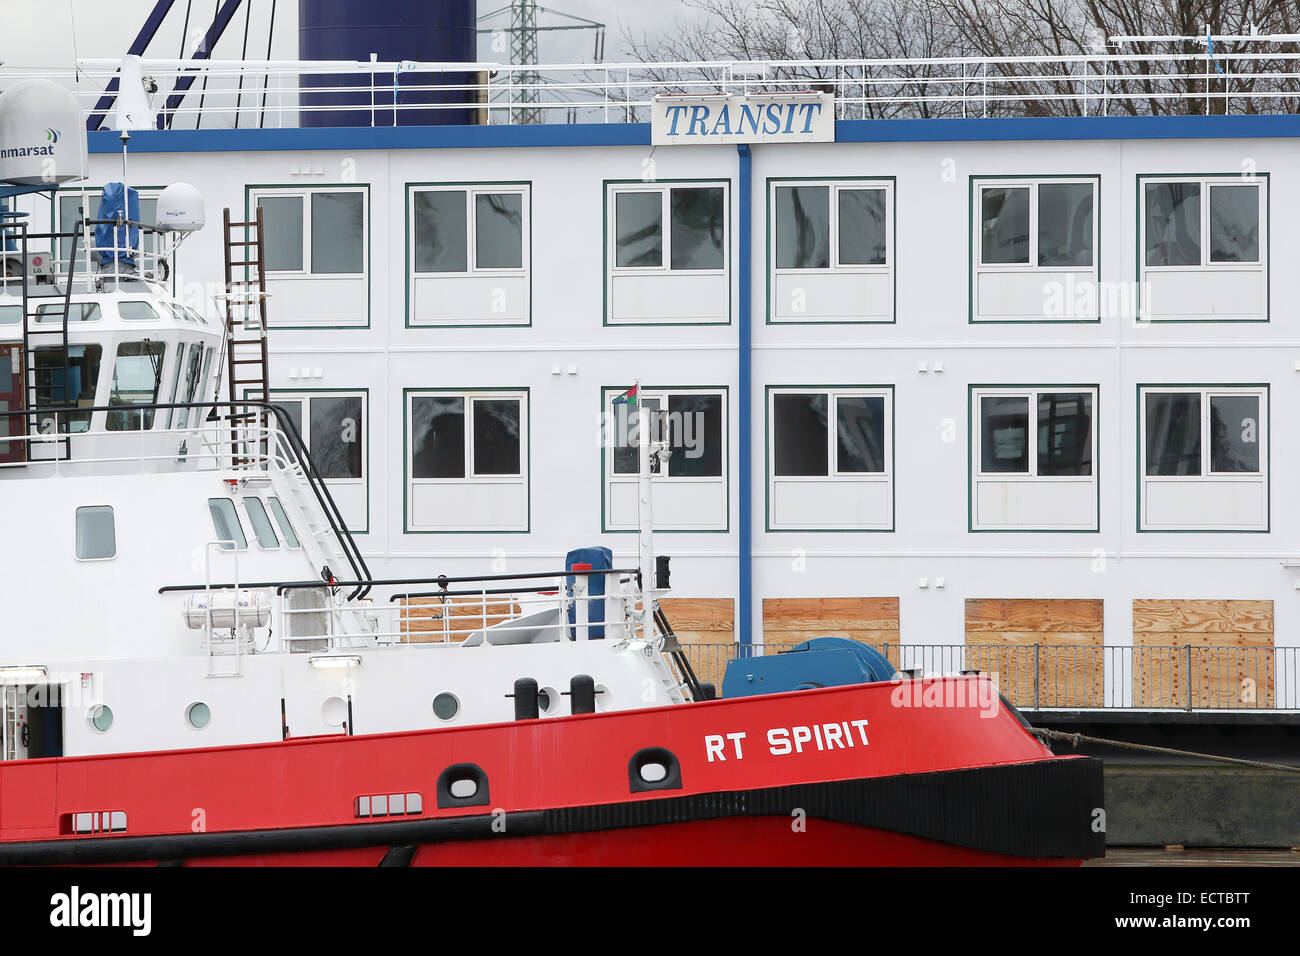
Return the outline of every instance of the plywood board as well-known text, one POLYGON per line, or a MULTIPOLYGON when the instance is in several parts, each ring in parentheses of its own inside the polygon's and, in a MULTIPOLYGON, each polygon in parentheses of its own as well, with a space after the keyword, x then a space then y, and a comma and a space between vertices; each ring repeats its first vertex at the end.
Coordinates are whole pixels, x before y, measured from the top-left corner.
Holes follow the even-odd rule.
POLYGON ((1103 601, 1099 599, 967 599, 965 603, 965 668, 996 675, 1000 691, 1018 707, 1065 708, 1103 706, 1104 695, 1105 652, 1103 646, 1103 601))
POLYGON ((723 674, 727 663, 735 654, 734 600, 729 598, 666 598, 659 601, 660 607, 683 646, 699 680, 703 682, 712 682, 720 691, 723 674))
POLYGON ((1268 708, 1274 705, 1275 679, 1275 653, 1273 645, 1273 602, 1266 600, 1216 600, 1142 599, 1133 603, 1133 704, 1140 707, 1203 708, 1268 708))
POLYGON ((833 636, 861 641, 888 653, 887 647, 899 644, 899 601, 897 597, 849 597, 845 598, 780 598, 764 599, 762 604, 764 645, 794 645, 813 638, 833 636))

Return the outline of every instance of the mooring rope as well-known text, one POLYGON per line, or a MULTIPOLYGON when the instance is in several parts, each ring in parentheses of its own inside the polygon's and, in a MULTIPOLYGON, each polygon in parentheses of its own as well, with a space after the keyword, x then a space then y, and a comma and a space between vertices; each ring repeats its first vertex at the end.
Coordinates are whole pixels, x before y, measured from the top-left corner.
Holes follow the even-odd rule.
POLYGON ((1292 773, 1300 773, 1300 766, 1292 766, 1189 751, 1104 738, 1095 737, 1079 733, 1071 733, 1041 728, 1032 728, 1030 732, 1039 737, 1069 742, 1076 747, 1081 743, 1099 744, 1118 748, 1164 754, 1262 769, 1292 773))

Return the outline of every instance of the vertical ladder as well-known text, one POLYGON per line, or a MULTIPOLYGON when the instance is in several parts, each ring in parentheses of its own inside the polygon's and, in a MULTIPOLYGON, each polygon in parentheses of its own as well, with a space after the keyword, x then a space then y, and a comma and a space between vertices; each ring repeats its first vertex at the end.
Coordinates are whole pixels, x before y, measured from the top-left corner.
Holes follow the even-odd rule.
MULTIPOLYGON (((32 261, 26 213, 7 212, 0 215, 0 251, 16 240, 17 252, 21 259, 23 405, 31 413, 43 407, 75 405, 79 396, 70 393, 69 315, 71 295, 83 223, 79 218, 73 235, 63 296, 35 297, 31 295, 29 267, 32 261), (44 367, 38 366, 37 352, 54 349, 62 363, 47 363, 44 367), (60 307, 40 313, 39 308, 50 303, 60 307), (34 299, 44 299, 40 306, 34 299), (50 343, 55 338, 57 345, 50 343)), ((66 235, 50 234, 51 250, 46 254, 52 278, 58 272, 57 243, 66 235)), ((68 413, 62 413, 62 420, 54 432, 70 432, 68 413)), ((41 426, 39 419, 33 414, 29 419, 39 432, 41 426)))
MULTIPOLYGON (((229 207, 223 210, 226 321, 225 325, 228 391, 228 399, 233 405, 246 401, 268 401, 269 395, 268 359, 263 210, 258 205, 254 221, 232 222, 229 207)), ((231 410, 232 433, 237 433, 237 421, 259 421, 262 416, 251 413, 236 414, 231 410)), ((240 442, 236 441, 232 464, 245 464, 250 460, 246 452, 240 453, 240 442)), ((267 441, 264 436, 260 443, 263 456, 267 451, 267 441)))

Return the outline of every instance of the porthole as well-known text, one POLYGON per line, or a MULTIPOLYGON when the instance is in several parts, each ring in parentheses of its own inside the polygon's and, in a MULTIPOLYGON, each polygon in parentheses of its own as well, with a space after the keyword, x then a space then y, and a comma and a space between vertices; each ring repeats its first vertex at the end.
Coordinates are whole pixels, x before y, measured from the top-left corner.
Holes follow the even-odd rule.
POLYGON ((321 707, 321 719, 327 726, 340 727, 347 721, 348 703, 342 696, 331 696, 324 700, 321 707))
POLYGON ((639 775, 644 782, 649 783, 657 783, 663 781, 668 776, 668 768, 662 763, 652 761, 642 764, 639 769, 639 775))
POLYGON ((468 799, 476 795, 478 789, 478 785, 477 781, 471 778, 461 778, 452 781, 449 787, 450 794, 457 799, 468 799))
POLYGON ((90 709, 87 716, 90 723, 93 729, 101 733, 105 733, 111 728, 114 718, 113 712, 108 706, 102 705, 96 705, 90 709))
POLYGON ((186 720, 189 726, 194 729, 200 730, 206 727, 210 721, 211 716, 209 707, 206 703, 200 702, 193 702, 186 710, 186 720))
POLYGON ((451 720, 458 714, 460 706, 458 699, 452 694, 444 692, 437 695, 433 701, 433 711, 440 720, 451 720))
POLYGON ((538 695, 538 708, 541 713, 552 713, 559 701, 560 696, 554 688, 547 687, 539 688, 538 695))

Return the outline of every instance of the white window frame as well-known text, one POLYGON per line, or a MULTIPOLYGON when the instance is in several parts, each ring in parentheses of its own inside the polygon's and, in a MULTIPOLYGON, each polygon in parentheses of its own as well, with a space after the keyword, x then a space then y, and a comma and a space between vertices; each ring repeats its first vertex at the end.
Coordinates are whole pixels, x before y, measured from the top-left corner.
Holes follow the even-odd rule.
POLYGON ((1099 386, 1094 385, 1039 386, 983 386, 973 389, 971 402, 972 472, 973 479, 1057 482, 1061 481, 1078 482, 1086 480, 1096 481, 1098 476, 1098 424, 1097 415, 1099 386), (1091 466, 1089 475, 1041 475, 1037 474, 1038 458, 1038 397, 1045 394, 1075 394, 1088 393, 1092 400, 1092 416, 1090 424, 1091 466), (1025 397, 1029 405, 1028 447, 1027 451, 1029 469, 1025 472, 985 472, 982 468, 983 438, 981 408, 982 399, 988 397, 1025 397))
POLYGON ((451 486, 477 484, 513 485, 521 488, 526 500, 529 493, 530 449, 530 391, 523 388, 482 389, 450 388, 417 388, 406 391, 404 398, 404 492, 407 509, 405 533, 506 533, 528 531, 527 526, 492 529, 468 528, 450 524, 444 527, 415 526, 411 524, 410 505, 412 490, 418 486, 451 486), (414 473, 414 418, 412 407, 414 399, 422 397, 461 398, 465 403, 464 444, 465 475, 460 477, 438 478, 415 478, 414 473), (518 401, 520 406, 519 460, 521 470, 516 474, 479 474, 474 471, 474 412, 473 403, 477 401, 500 400, 518 401))
MULTIPOLYGON (((712 386, 674 386, 676 387, 640 388, 638 395, 638 410, 643 399, 660 399, 662 411, 668 412, 668 399, 675 395, 702 395, 715 396, 720 399, 721 443, 721 473, 717 476, 674 476, 669 474, 666 466, 662 472, 652 474, 652 482, 679 485, 720 485, 724 490, 724 499, 729 502, 730 458, 730 411, 728 389, 712 386)), ((610 435, 601 434, 605 450, 602 493, 604 502, 604 522, 607 531, 636 530, 609 527, 610 517, 608 512, 612 489, 617 485, 636 484, 639 480, 639 473, 615 473, 613 452, 617 447, 610 435)), ((612 400, 624 391, 625 387, 607 386, 602 388, 602 426, 607 422, 612 427, 614 421, 612 400)), ((657 530, 692 532, 704 530, 713 531, 722 529, 676 528, 668 516, 656 515, 655 522, 657 530)), ((729 526, 729 514, 722 516, 721 526, 729 526)))
POLYGON ((768 413, 771 424, 771 459, 769 480, 773 482, 785 479, 796 479, 802 481, 876 481, 891 482, 894 474, 893 447, 893 389, 888 387, 851 387, 781 386, 770 388, 768 398, 768 413), (808 395, 826 395, 828 399, 828 475, 776 475, 777 420, 775 406, 775 396, 785 394, 808 395), (884 398, 884 436, 883 445, 887 464, 882 472, 843 472, 838 469, 838 447, 836 425, 838 418, 838 401, 843 398, 884 398))
POLYGON ((1267 532, 1270 528, 1269 509, 1270 493, 1270 390, 1268 385, 1176 385, 1142 384, 1138 389, 1139 506, 1139 530, 1145 532, 1193 531, 1220 532, 1267 532), (1148 526, 1146 519, 1146 487, 1148 483, 1197 482, 1209 480, 1217 482, 1237 482, 1261 485, 1265 503, 1265 525, 1261 527, 1186 527, 1148 526), (1200 395, 1200 427, 1201 473, 1197 475, 1147 475, 1147 425, 1146 396, 1152 393, 1191 393, 1200 395), (1258 398, 1260 420, 1257 424, 1259 444, 1260 471, 1255 473, 1211 471, 1212 453, 1210 438, 1210 398, 1225 397, 1248 396, 1258 398))
POLYGON ((1098 272, 1099 220, 1099 176, 1046 176, 1029 178, 999 177, 975 178, 972 183, 972 268, 978 273, 1067 272, 1095 278, 1098 272), (1091 243, 1092 263, 1086 266, 1074 265, 1039 265, 1039 226, 1040 220, 1039 187, 1044 185, 1091 185, 1093 192, 1093 206, 1091 243), (982 194, 985 189, 1009 189, 1028 188, 1030 193, 1029 255, 1027 263, 985 263, 982 259, 982 194))
POLYGON ((1268 386, 1226 386, 1142 385, 1139 395, 1141 474, 1142 480, 1197 481, 1209 478, 1267 482, 1268 461, 1269 391, 1268 386), (1147 470, 1147 428, 1146 395, 1166 393, 1196 394, 1200 396, 1200 428, 1201 472, 1196 475, 1148 475, 1147 470), (1259 399, 1260 419, 1258 424, 1260 472, 1212 471, 1212 464, 1210 399, 1220 397, 1255 397, 1259 399))
POLYGON ((369 279, 370 263, 370 190, 366 184, 352 185, 324 185, 317 187, 257 187, 249 190, 249 206, 251 218, 255 219, 259 200, 263 198, 300 198, 302 202, 303 227, 302 232, 302 258, 303 268, 299 270, 266 270, 265 274, 268 279, 356 280, 369 279), (312 271, 312 207, 311 199, 314 194, 359 193, 362 197, 362 271, 355 273, 317 273, 312 271))
POLYGON ((302 440, 308 452, 312 453, 311 438, 310 400, 314 398, 336 399, 341 398, 357 398, 361 400, 361 476, 357 478, 347 478, 331 477, 322 479, 332 485, 365 485, 369 477, 369 457, 368 453, 369 437, 368 394, 365 390, 344 388, 334 389, 310 390, 298 392, 273 388, 269 400, 272 405, 285 401, 302 402, 302 440))
POLYGON ((730 214, 731 192, 729 180, 716 180, 684 181, 620 182, 607 184, 607 204, 606 243, 608 270, 607 283, 614 275, 640 275, 729 276, 731 261, 731 235, 730 214), (723 210, 722 267, 717 269, 671 269, 671 211, 670 194, 672 189, 701 189, 721 188, 723 192, 723 210), (617 196, 621 193, 642 193, 659 192, 661 201, 662 257, 660 266, 617 266, 617 196))
POLYGON ((531 186, 526 183, 476 184, 426 184, 410 186, 407 209, 410 225, 407 239, 411 252, 410 279, 442 279, 473 276, 492 276, 527 277, 531 270, 531 186), (467 269, 462 272, 420 272, 416 270, 416 227, 415 204, 417 194, 431 192, 461 192, 466 194, 466 235, 467 269), (517 268, 479 267, 477 263, 477 213, 476 196, 494 194, 512 194, 521 196, 521 266, 517 268))
POLYGON ((1266 273, 1269 253, 1268 244, 1269 231, 1268 214, 1268 176, 1221 175, 1215 176, 1181 176, 1140 176, 1138 221, 1139 231, 1139 260, 1143 272, 1164 273, 1181 273, 1211 270, 1218 271, 1224 270, 1266 273), (1154 266, 1146 263, 1147 245, 1146 186, 1170 183, 1197 183, 1200 188, 1200 228, 1199 245, 1201 260, 1199 264, 1154 266), (1259 233, 1259 258, 1253 262, 1210 261, 1210 190, 1215 186, 1252 186, 1257 188, 1259 233))
POLYGON ((858 179, 847 178, 831 180, 807 179, 775 179, 770 181, 770 204, 773 219, 769 229, 771 262, 774 276, 796 276, 853 273, 891 275, 894 268, 895 246, 895 232, 894 181, 887 179, 858 179), (829 187, 829 265, 824 268, 778 268, 777 241, 778 231, 776 198, 778 189, 793 187, 824 187, 829 187), (839 207, 838 196, 841 191, 859 191, 871 189, 885 191, 885 230, 886 248, 884 264, 844 264, 840 262, 839 221, 839 207))
MULTIPOLYGON (((895 499, 894 482, 895 475, 894 434, 894 389, 889 386, 779 386, 768 389, 767 410, 769 452, 768 461, 768 506, 767 525, 773 531, 802 530, 845 530, 838 528, 817 528, 789 527, 775 523, 771 512, 777 486, 783 482, 816 482, 862 484, 881 484, 889 487, 891 503, 895 499), (827 475, 777 475, 776 470, 777 418, 775 405, 777 396, 786 394, 805 395, 826 395, 828 400, 827 475), (885 457, 885 469, 877 472, 845 472, 838 469, 838 444, 837 437, 838 403, 841 398, 865 398, 884 399, 883 423, 884 427, 882 447, 885 457)), ((888 528, 857 527, 847 530, 894 530, 894 509, 891 505, 891 516, 888 528)))

